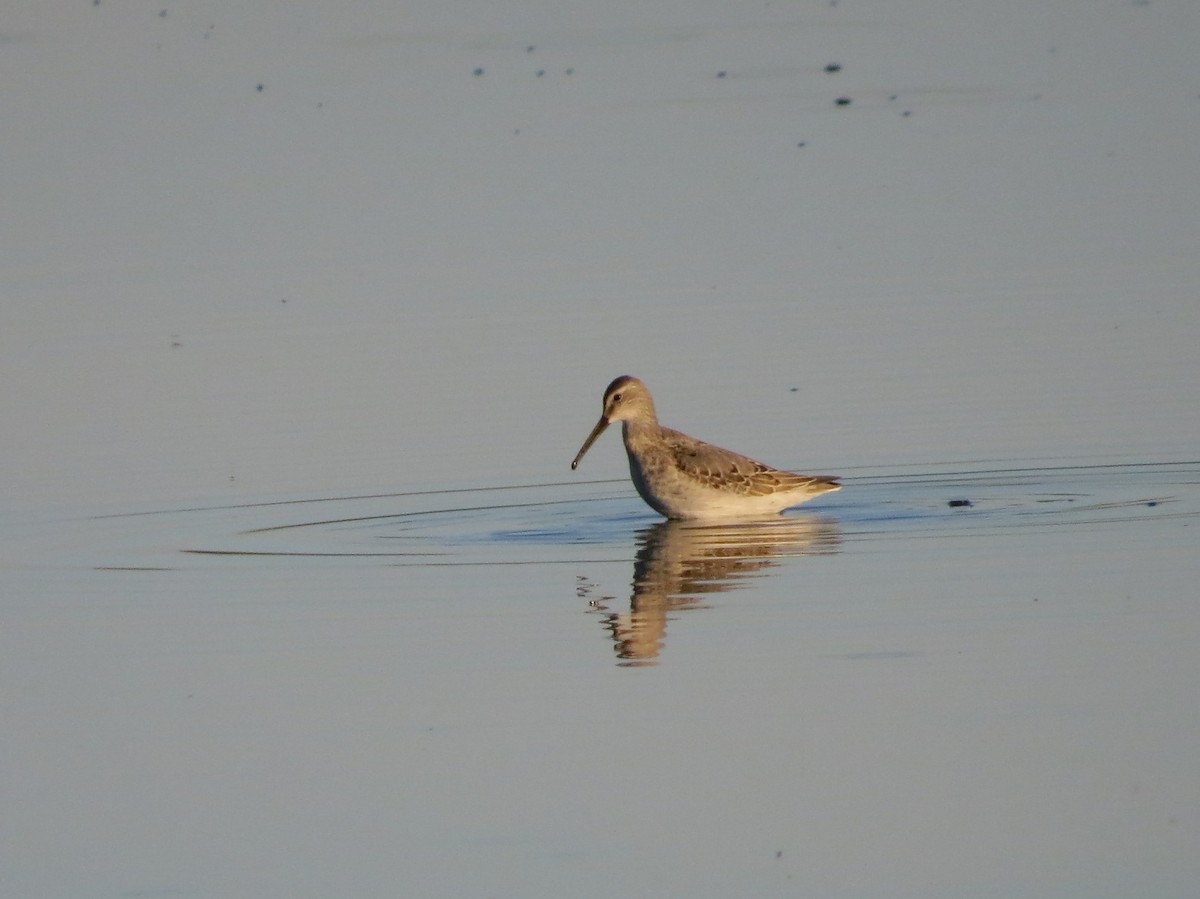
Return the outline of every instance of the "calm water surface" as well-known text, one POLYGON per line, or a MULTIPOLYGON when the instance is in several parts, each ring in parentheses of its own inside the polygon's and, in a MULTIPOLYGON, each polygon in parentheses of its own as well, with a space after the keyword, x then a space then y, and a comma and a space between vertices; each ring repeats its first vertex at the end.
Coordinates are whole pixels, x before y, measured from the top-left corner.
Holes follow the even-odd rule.
MULTIPOLYGON (((1013 465, 982 470, 961 466, 857 474, 842 492, 771 522, 724 527, 664 523, 642 506, 627 482, 587 481, 330 499, 303 498, 237 507, 150 509, 60 521, 14 578, 2 648, 14 814, 23 839, 72 846, 59 894, 225 895, 249 884, 274 895, 370 891, 401 881, 420 893, 470 892, 486 873, 499 894, 731 893, 853 895, 1036 895, 1030 884, 1067 883, 1066 895, 1119 895, 1137 880, 1152 895, 1183 895, 1194 871, 1191 847, 1200 805, 1195 758, 1200 622, 1194 587, 1200 463, 1042 468, 1013 465)), ((33 884, 37 871, 21 868, 16 886, 33 884)))
POLYGON ((199 8, 118 3, 12 4, 0 35, 6 94, 0 254, 0 420, 5 424, 0 496, 0 896, 43 897, 615 896, 1192 897, 1200 880, 1200 606, 1196 602, 1200 191, 1194 14, 1187 3, 896 2, 591 4, 585 20, 519 0, 467 20, 456 3, 251 5, 213 0, 199 8), (785 468, 845 475, 846 489, 767 524, 720 528, 663 524, 632 493, 617 437, 605 437, 576 476, 566 467, 598 414, 602 387, 622 372, 647 380, 665 424, 785 468))

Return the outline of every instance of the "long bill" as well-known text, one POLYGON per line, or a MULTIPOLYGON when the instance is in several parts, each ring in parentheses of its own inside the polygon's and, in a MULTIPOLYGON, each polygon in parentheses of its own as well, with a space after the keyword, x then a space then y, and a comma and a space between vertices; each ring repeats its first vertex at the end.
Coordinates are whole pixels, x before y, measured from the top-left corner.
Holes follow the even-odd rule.
POLYGON ((575 470, 582 458, 591 446, 610 424, 607 418, 602 416, 597 424, 585 441, 571 464, 571 469, 575 470))

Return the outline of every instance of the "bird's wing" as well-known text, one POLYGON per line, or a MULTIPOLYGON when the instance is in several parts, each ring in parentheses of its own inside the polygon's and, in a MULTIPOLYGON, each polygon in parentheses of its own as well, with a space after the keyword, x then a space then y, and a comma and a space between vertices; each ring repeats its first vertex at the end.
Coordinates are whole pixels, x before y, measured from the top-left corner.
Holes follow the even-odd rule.
POLYGON ((663 428, 663 437, 679 471, 694 479, 711 487, 720 487, 743 495, 761 496, 808 487, 814 488, 815 492, 837 489, 837 479, 821 476, 809 476, 776 469, 745 456, 720 448, 677 431, 663 428))

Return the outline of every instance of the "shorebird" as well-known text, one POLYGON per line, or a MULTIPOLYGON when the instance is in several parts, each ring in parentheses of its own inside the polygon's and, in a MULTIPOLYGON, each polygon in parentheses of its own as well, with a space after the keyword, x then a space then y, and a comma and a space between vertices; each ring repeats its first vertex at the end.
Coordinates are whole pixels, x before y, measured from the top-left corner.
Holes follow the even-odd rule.
POLYGON ((570 466, 574 471, 585 453, 610 424, 620 420, 632 481, 644 502, 669 519, 721 519, 769 516, 825 493, 841 489, 836 477, 807 475, 778 470, 744 456, 659 425, 651 393, 639 379, 621 375, 605 389, 602 415, 570 466))

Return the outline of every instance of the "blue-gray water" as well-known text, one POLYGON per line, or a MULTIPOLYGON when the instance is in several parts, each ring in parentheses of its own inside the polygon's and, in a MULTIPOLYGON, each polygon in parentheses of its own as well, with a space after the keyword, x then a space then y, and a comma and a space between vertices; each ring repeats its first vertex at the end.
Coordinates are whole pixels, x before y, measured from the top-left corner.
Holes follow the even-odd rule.
POLYGON ((1200 608, 1196 605, 1200 187, 1194 4, 887 1, 786 4, 360 4, 104 3, 12 3, 1 26, 0 325, 0 702, 0 894, 45 897, 608 896, 1190 897, 1199 879, 1200 608), (567 465, 598 414, 603 385, 624 372, 646 380, 665 424, 784 468, 845 476, 846 487, 763 528, 661 526, 630 489, 618 436, 605 435, 574 474, 567 465))
MULTIPOLYGON (((582 482, 153 510, 38 523, 58 541, 9 571, 3 648, 12 847, 73 846, 53 869, 54 895, 381 895, 397 883, 426 894, 573 895, 637 894, 1032 895, 1051 882, 1073 895, 1186 895, 1195 815, 1198 657, 1193 551, 1200 506, 1200 463, 884 471, 849 477, 845 491, 771 522, 725 526, 661 523, 622 482, 582 482)), ((50 877, 25 860, 8 877, 19 894, 50 877)))

